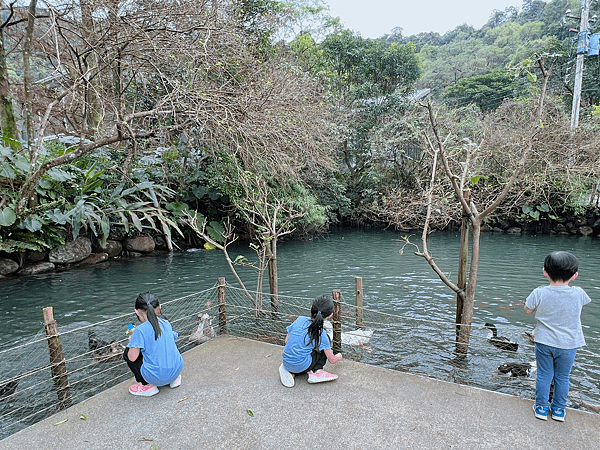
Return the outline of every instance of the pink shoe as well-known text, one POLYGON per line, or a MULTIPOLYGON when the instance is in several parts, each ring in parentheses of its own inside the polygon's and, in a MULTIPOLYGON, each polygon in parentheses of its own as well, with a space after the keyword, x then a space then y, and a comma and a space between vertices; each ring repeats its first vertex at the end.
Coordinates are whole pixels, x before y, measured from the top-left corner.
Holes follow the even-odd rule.
POLYGON ((149 397, 159 393, 159 391, 157 387, 151 384, 145 385, 141 383, 137 383, 129 387, 129 391, 132 395, 149 397))
POLYGON ((177 378, 174 381, 170 383, 170 388, 176 388, 180 386, 181 384, 182 378, 180 373, 177 378))
POLYGON ((332 381, 338 378, 338 375, 329 373, 321 369, 316 372, 308 371, 308 383, 319 383, 323 382, 332 381))

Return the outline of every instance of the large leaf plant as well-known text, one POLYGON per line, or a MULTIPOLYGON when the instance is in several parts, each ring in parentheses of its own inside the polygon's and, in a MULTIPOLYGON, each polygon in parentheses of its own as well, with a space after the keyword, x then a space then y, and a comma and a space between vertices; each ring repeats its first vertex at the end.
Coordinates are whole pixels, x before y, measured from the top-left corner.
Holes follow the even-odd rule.
MULTIPOLYGON (((112 227, 123 227, 125 235, 152 230, 164 233, 170 241, 172 228, 181 234, 175 217, 160 205, 168 204, 175 194, 171 189, 146 179, 140 181, 125 177, 119 181, 112 159, 101 149, 89 158, 50 169, 37 183, 35 202, 17 215, 15 206, 18 196, 19 187, 29 168, 29 162, 25 156, 8 147, 0 147, 0 251, 10 253, 28 250, 42 251, 64 243, 68 240, 77 238, 82 231, 92 233, 104 246, 112 227)), ((51 144, 48 148, 49 153, 57 150, 51 144)))

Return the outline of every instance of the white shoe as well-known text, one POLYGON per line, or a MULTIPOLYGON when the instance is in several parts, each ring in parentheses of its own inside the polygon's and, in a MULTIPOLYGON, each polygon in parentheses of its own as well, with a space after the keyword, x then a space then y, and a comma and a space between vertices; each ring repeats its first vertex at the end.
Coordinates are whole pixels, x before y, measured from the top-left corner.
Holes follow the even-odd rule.
POLYGON ((280 379, 282 384, 286 387, 294 387, 295 383, 294 375, 287 370, 282 363, 279 368, 280 379))
POLYGON ((180 386, 181 384, 182 378, 180 373, 177 378, 174 381, 170 383, 170 388, 176 388, 180 386))

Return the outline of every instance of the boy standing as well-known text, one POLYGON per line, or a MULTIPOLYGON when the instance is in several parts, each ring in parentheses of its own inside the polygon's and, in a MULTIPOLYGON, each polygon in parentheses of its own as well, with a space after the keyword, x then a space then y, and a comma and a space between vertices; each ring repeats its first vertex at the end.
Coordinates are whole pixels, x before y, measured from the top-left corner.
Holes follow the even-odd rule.
POLYGON ((573 286, 569 286, 569 282, 575 280, 578 275, 578 260, 573 254, 563 251, 551 252, 545 259, 543 273, 551 284, 536 288, 527 298, 524 308, 526 314, 535 313, 536 325, 534 330, 537 368, 535 405, 533 405, 535 417, 546 421, 550 409, 554 420, 564 421, 569 389, 569 380, 577 349, 585 344, 580 318, 582 307, 591 301, 583 289, 573 286), (550 386, 554 379, 554 392, 551 405, 549 405, 550 386))

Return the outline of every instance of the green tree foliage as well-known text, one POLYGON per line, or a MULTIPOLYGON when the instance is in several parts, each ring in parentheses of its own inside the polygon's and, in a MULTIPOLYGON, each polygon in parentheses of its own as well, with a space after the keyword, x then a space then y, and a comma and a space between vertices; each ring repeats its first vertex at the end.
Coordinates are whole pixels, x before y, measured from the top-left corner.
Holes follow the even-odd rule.
POLYGON ((588 57, 586 61, 585 68, 583 75, 583 81, 582 96, 588 108, 594 105, 600 105, 600 59, 597 55, 593 57, 588 57))
POLYGON ((540 22, 543 20, 543 16, 544 10, 546 6, 546 2, 542 0, 524 0, 522 6, 521 10, 518 15, 517 21, 521 24, 529 22, 540 22))
POLYGON ((458 106, 463 106, 473 102, 484 111, 490 111, 495 109, 500 106, 505 99, 518 96, 518 84, 512 75, 506 71, 496 70, 488 74, 476 76, 459 80, 456 84, 447 88, 443 95, 445 99, 458 106))
POLYGON ((249 47, 255 51, 258 56, 265 57, 270 53, 273 46, 271 39, 278 29, 278 23, 274 20, 274 16, 282 10, 284 6, 281 2, 274 0, 240 0, 238 3, 236 20, 238 24, 238 28, 249 47))
POLYGON ((381 96, 388 96, 397 91, 406 91, 415 82, 419 75, 418 63, 415 57, 415 46, 411 44, 387 44, 379 40, 365 39, 348 30, 343 30, 327 37, 320 46, 323 52, 323 57, 327 62, 335 76, 331 86, 335 92, 343 98, 359 99, 373 98, 381 96))
POLYGON ((546 4, 541 15, 541 20, 544 24, 544 34, 556 36, 560 39, 566 39, 570 37, 569 30, 571 27, 579 29, 579 25, 578 21, 564 20, 566 11, 570 9, 572 13, 577 16, 581 8, 581 1, 577 0, 552 0, 546 4))
POLYGON ((343 29, 339 18, 331 17, 329 13, 329 7, 324 0, 288 0, 280 2, 281 7, 278 16, 280 25, 278 35, 283 41, 290 42, 302 36, 310 36, 315 42, 320 42, 329 34, 343 29))
POLYGON ((481 36, 474 34, 458 33, 453 41, 443 46, 437 47, 428 45, 424 46, 419 54, 423 69, 423 75, 419 81, 419 86, 431 88, 435 95, 441 95, 447 87, 456 84, 462 79, 487 74, 494 70, 512 66, 535 53, 548 50, 548 38, 542 35, 543 24, 538 22, 531 22, 520 25, 512 20, 494 28, 486 28, 481 36))
MULTIPOLYGON (((516 66, 526 59, 532 59, 537 54, 547 53, 560 54, 561 58, 557 65, 549 84, 550 92, 557 95, 564 95, 566 100, 572 94, 575 62, 575 39, 579 26, 579 19, 565 19, 565 13, 569 8, 573 16, 578 16, 581 9, 581 0, 553 0, 546 2, 539 0, 525 0, 520 10, 511 7, 503 11, 493 11, 488 23, 478 30, 461 26, 441 37, 441 41, 431 39, 423 45, 418 44, 419 58, 424 72, 417 86, 432 89, 434 96, 440 98, 446 88, 457 83, 462 79, 489 74, 493 70, 516 66)), ((590 8, 590 17, 595 13, 600 15, 600 4, 592 2, 590 8)), ((584 87, 593 90, 593 77, 585 77, 584 87)), ((413 39, 420 43, 423 34, 411 37, 402 37, 403 42, 413 39)), ((593 67, 595 59, 589 58, 586 63, 593 67)), ((591 105, 592 96, 583 99, 591 105)), ((592 32, 597 31, 595 24, 590 24, 592 32)))
POLYGON ((509 6, 503 11, 497 10, 493 10, 487 24, 491 29, 501 26, 501 25, 510 21, 515 20, 518 15, 518 10, 513 6, 509 6))
MULTIPOLYGON (((343 30, 328 36, 319 46, 320 55, 328 71, 321 74, 328 83, 334 95, 333 100, 337 117, 337 125, 333 131, 338 142, 340 153, 340 162, 345 168, 339 179, 348 186, 345 196, 350 199, 357 210, 363 210, 367 204, 371 203, 380 191, 379 185, 384 182, 384 177, 373 164, 373 138, 379 129, 392 117, 402 116, 406 103, 402 96, 410 90, 418 78, 420 72, 414 44, 387 43, 381 40, 364 39, 348 30, 343 30)), ((346 200, 340 199, 339 204, 343 205, 346 200)))

